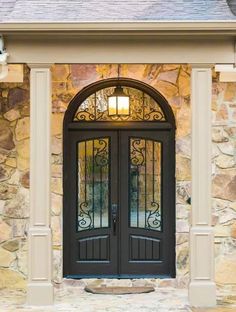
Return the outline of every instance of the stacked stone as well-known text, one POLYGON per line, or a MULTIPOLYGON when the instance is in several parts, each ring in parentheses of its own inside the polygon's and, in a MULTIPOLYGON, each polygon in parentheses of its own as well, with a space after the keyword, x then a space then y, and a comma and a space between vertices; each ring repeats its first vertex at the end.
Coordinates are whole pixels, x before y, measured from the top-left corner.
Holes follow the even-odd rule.
POLYGON ((213 83, 213 97, 212 110, 213 114, 212 131, 212 143, 213 150, 212 161, 213 183, 212 195, 213 221, 215 232, 216 273, 216 279, 217 285, 227 291, 235 293, 236 289, 236 83, 219 83, 216 76, 213 83))
POLYGON ((8 287, 9 288, 25 288, 25 278, 27 274, 27 232, 29 220, 29 113, 29 69, 24 65, 24 83, 0 83, 0 288, 8 287))

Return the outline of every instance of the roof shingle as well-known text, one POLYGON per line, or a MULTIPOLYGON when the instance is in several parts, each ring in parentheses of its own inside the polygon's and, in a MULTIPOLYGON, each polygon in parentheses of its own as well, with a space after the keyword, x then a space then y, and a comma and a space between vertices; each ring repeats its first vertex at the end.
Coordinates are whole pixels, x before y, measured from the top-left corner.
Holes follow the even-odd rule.
POLYGON ((0 14, 0 22, 74 22, 97 21, 154 21, 177 20, 236 20, 236 16, 232 12, 229 7, 226 0, 170 0, 166 1, 162 0, 100 0, 50 0, 0 0, 1 7, 0 14))

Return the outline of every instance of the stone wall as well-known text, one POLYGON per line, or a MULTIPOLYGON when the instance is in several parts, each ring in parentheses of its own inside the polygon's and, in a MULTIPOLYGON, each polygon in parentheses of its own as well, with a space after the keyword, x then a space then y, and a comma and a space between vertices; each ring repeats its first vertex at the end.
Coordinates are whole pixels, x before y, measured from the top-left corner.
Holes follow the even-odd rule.
MULTIPOLYGON (((136 79, 144 82, 152 86, 164 95, 170 104, 174 112, 177 124, 176 139, 176 167, 177 189, 177 212, 176 233, 177 243, 176 251, 177 263, 177 279, 170 282, 183 288, 187 285, 189 273, 189 243, 188 239, 190 206, 188 200, 191 193, 190 157, 191 152, 190 147, 191 118, 190 105, 190 69, 188 66, 172 65, 160 65, 156 64, 152 65, 127 65, 123 64, 121 67, 121 76, 136 79)), ((61 235, 62 189, 62 124, 65 110, 71 100, 81 89, 89 84, 99 80, 113 77, 117 77, 117 65, 56 65, 52 67, 53 92, 52 147, 52 217, 53 241, 54 269, 54 282, 61 282, 62 274, 62 267, 61 263, 62 255, 61 235)))
MULTIPOLYGON (((0 83, 0 287, 25 287, 24 279, 27 275, 27 235, 29 211, 29 70, 25 65, 24 70, 25 74, 23 83, 0 83)), ((236 83, 219 83, 218 78, 214 73, 213 78, 213 101, 212 105, 213 115, 213 156, 212 160, 213 176, 213 220, 216 236, 215 240, 216 258, 216 280, 219 286, 231 290, 236 286, 236 168, 236 83)), ((191 174, 190 170, 191 154, 190 71, 189 66, 171 65, 121 65, 121 75, 143 81, 151 85, 164 95, 169 102, 173 110, 177 121, 176 144, 176 175, 177 179, 176 234, 176 254, 177 278, 172 281, 161 280, 160 285, 164 286, 171 284, 180 287, 186 287, 189 276, 189 242, 188 238, 190 213, 191 207, 188 200, 191 195, 191 174)), ((98 80, 117 76, 117 65, 84 65, 55 65, 52 69, 53 104, 52 123, 52 201, 51 218, 53 234, 53 243, 54 281, 59 284, 62 280, 62 125, 65 111, 71 99, 85 86, 98 80)))
POLYGON ((27 274, 27 232, 29 220, 29 112, 29 70, 25 65, 24 70, 24 83, 0 83, 0 288, 7 287, 21 288, 25 286, 25 278, 27 274))
POLYGON ((236 83, 219 83, 217 76, 213 82, 213 96, 212 109, 213 113, 212 132, 212 138, 213 154, 212 161, 213 183, 212 195, 213 221, 215 232, 216 273, 216 281, 219 287, 227 290, 231 290, 234 294, 236 291, 236 83))

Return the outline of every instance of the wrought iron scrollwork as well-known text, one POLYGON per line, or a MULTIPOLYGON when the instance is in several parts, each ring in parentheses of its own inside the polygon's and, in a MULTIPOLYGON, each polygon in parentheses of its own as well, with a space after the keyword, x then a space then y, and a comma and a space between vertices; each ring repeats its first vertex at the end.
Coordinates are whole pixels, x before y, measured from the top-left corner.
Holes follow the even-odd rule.
POLYGON ((95 113, 96 111, 96 101, 92 98, 94 97, 89 97, 83 102, 77 111, 74 119, 78 121, 95 121, 96 119, 95 113))
POLYGON ((133 139, 131 142, 131 151, 130 156, 131 164, 135 166, 140 166, 144 164, 145 158, 145 154, 144 156, 145 151, 145 147, 143 145, 143 140, 139 139, 133 139))
POLYGON ((162 227, 161 202, 161 191, 160 193, 161 185, 160 170, 161 162, 160 158, 161 152, 161 146, 160 142, 138 138, 131 138, 130 143, 130 187, 130 220, 132 227, 145 228, 147 229, 160 231, 162 227))
POLYGON ((149 121, 149 120, 156 121, 164 120, 164 116, 162 111, 151 111, 147 113, 144 116, 144 120, 149 121))
POLYGON ((107 146, 108 144, 106 140, 100 139, 99 138, 97 146, 94 148, 95 152, 94 159, 95 157, 95 162, 97 166, 101 166, 101 167, 109 165, 108 164, 108 150, 107 146))
POLYGON ((159 229, 161 226, 161 222, 160 205, 156 202, 151 202, 151 206, 156 209, 154 210, 147 210, 146 224, 147 228, 152 229, 159 229))
POLYGON ((108 96, 112 94, 114 90, 114 86, 109 88, 101 89, 87 98, 79 107, 74 117, 74 121, 134 121, 165 121, 165 116, 161 108, 158 103, 153 100, 150 96, 137 89, 128 87, 124 87, 125 93, 129 95, 130 99, 130 112, 131 112, 129 116, 114 116, 109 116, 108 111, 108 96))
POLYGON ((82 111, 79 111, 76 115, 76 119, 79 121, 94 121, 95 119, 95 115, 90 113, 89 110, 84 109, 86 110, 82 111))
POLYGON ((109 138, 99 138, 92 140, 87 140, 77 143, 79 144, 78 153, 78 214, 77 221, 78 231, 88 230, 101 227, 106 227, 108 224, 108 209, 109 197, 108 193, 109 187, 109 138))
POLYGON ((157 103, 151 100, 150 99, 150 104, 147 97, 145 95, 144 100, 144 107, 145 105, 144 112, 144 117, 143 119, 147 121, 158 121, 165 120, 165 117, 163 112, 157 104, 157 103))
POLYGON ((93 220, 91 215, 92 211, 90 210, 85 211, 88 207, 88 202, 82 202, 79 206, 79 208, 78 225, 81 230, 85 230, 88 229, 93 228, 93 220))

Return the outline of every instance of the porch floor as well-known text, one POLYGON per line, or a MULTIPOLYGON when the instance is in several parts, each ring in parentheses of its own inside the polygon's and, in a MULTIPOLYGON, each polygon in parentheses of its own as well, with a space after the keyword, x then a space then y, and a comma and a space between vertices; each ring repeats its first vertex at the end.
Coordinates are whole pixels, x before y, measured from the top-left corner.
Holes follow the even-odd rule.
POLYGON ((218 296, 217 300, 218 306, 210 309, 204 308, 203 309, 191 308, 188 305, 187 295, 187 290, 170 287, 156 287, 154 292, 143 294, 119 295, 104 295, 87 293, 84 289, 84 285, 78 281, 75 281, 75 283, 56 285, 55 290, 55 304, 51 307, 31 307, 25 305, 26 293, 24 290, 0 290, 0 312, 4 312, 8 311, 15 312, 19 311, 22 312, 32 311, 45 312, 58 312, 62 311, 67 312, 77 311, 82 312, 103 312, 107 311, 112 312, 165 312, 169 311, 190 312, 236 312, 236 299, 234 295, 230 300, 228 295, 222 296, 218 296))

